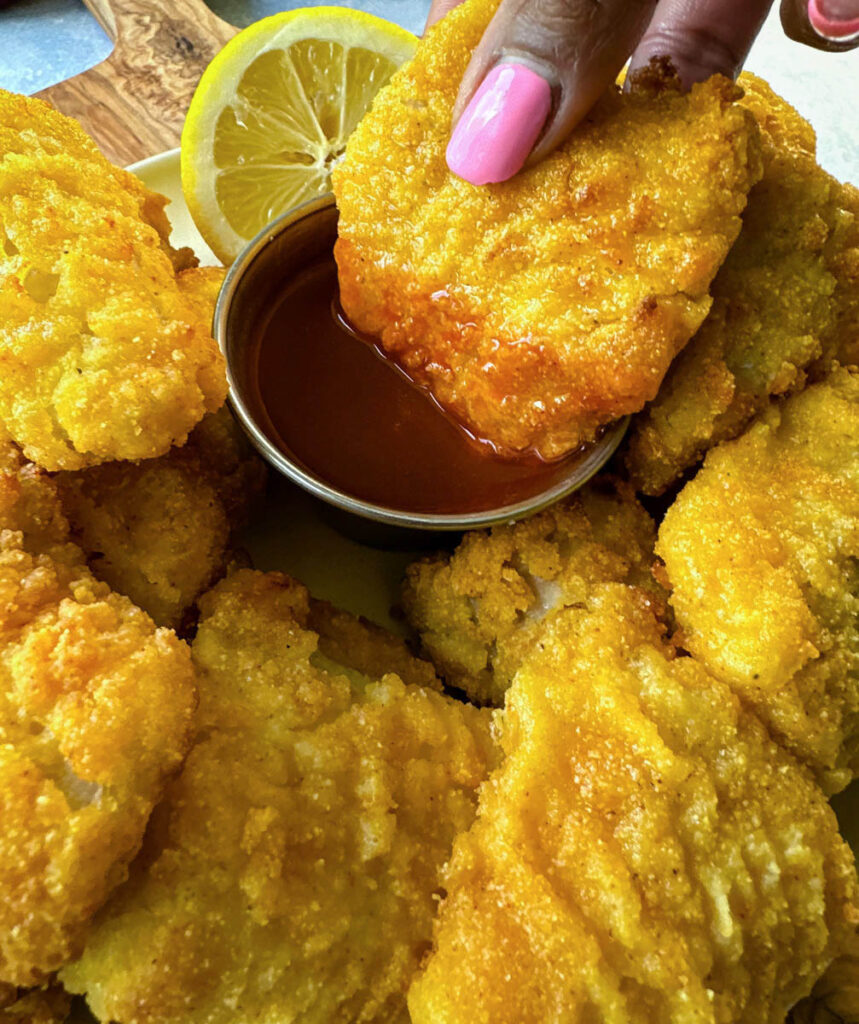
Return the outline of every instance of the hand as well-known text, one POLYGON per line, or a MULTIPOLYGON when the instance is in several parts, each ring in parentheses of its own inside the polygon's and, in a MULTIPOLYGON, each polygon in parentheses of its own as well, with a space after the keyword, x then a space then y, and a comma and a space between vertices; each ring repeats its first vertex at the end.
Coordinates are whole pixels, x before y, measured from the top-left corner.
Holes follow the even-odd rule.
MULTIPOLYGON (((617 75, 631 53, 630 72, 647 64, 654 55, 670 57, 685 87, 718 73, 737 76, 773 0, 503 0, 475 51, 464 76, 454 110, 454 127, 446 154, 451 171, 476 185, 502 181, 516 174, 526 162, 538 161, 563 141, 617 75)), ((859 0, 781 0, 782 23, 789 37, 820 49, 839 51, 859 47, 859 0)), ((433 0, 427 24, 428 28, 462 0, 433 0)))

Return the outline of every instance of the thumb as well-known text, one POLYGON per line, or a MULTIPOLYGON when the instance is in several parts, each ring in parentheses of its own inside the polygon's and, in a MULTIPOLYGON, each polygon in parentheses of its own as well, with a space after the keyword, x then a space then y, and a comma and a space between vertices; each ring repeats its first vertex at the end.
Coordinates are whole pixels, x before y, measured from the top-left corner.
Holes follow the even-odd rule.
POLYGON ((447 151, 449 169, 476 185, 505 180, 517 172, 529 157, 538 161, 564 140, 617 75, 643 32, 656 5, 655 0, 503 0, 475 51, 464 76, 454 110, 455 125, 447 151))

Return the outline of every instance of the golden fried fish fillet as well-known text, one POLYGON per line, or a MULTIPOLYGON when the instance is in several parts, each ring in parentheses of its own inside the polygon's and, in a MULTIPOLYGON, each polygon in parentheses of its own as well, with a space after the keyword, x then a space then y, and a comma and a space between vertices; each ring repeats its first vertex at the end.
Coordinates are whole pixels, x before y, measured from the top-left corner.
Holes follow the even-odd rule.
POLYGON ((59 985, 50 985, 42 988, 22 990, 0 983, 0 1023, 5 1024, 63 1024, 69 1014, 71 999, 59 985))
MULTIPOLYGON (((222 576, 231 558, 231 539, 237 529, 244 525, 254 502, 263 494, 267 473, 226 406, 217 412, 208 414, 192 432, 186 444, 157 459, 137 463, 113 462, 76 472, 58 474, 56 480, 75 541, 84 549, 93 573, 149 613, 157 624, 178 628, 198 595, 222 576)), ((209 323, 225 271, 219 267, 186 270, 178 278, 180 290, 194 301, 200 323, 209 323)))
POLYGON ((214 411, 224 402, 226 387, 223 361, 207 324, 200 321, 176 284, 172 255, 163 244, 163 200, 149 193, 135 177, 110 165, 78 125, 38 100, 0 91, 0 423, 30 460, 50 470, 77 469, 109 460, 156 457, 184 439, 206 412, 214 411))
POLYGON ((511 680, 525 655, 533 649, 550 617, 567 605, 576 604, 605 583, 624 582, 649 589, 656 602, 665 595, 650 575, 656 527, 627 486, 602 478, 567 500, 527 520, 481 532, 468 532, 454 554, 423 559, 409 567, 402 597, 407 617, 440 674, 451 684, 465 691, 476 703, 501 705, 511 680))
POLYGON ((814 132, 805 120, 760 79, 745 72, 740 78, 746 94, 742 102, 755 116, 762 132, 764 177, 750 192, 740 235, 712 286, 713 305, 707 320, 670 369, 656 398, 634 422, 627 458, 631 478, 638 488, 650 494, 660 494, 715 443, 738 436, 772 396, 800 390, 818 363, 859 361, 859 191, 832 178, 816 164, 814 132))
POLYGON ((859 420, 859 375, 843 369, 768 410, 741 438, 712 449, 699 473, 682 491, 662 522, 656 551, 663 560, 683 645, 757 711, 779 742, 812 767, 828 793, 843 788, 859 770, 859 420))
POLYGON ((56 495, 50 501, 50 481, 27 465, 17 472, 0 472, 0 855, 0 982, 22 987, 37 984, 81 950, 92 915, 125 877, 127 865, 139 848, 146 822, 168 775, 176 769, 188 746, 195 690, 190 650, 171 633, 157 629, 147 615, 89 575, 80 552, 66 540, 56 495))
POLYGON ((788 1008, 807 993, 833 957, 842 951, 859 913, 853 856, 839 835, 833 811, 807 772, 773 742, 760 722, 733 693, 690 657, 674 657, 643 593, 616 583, 555 617, 512 683, 503 717, 502 744, 506 758, 482 789, 476 825, 457 839, 444 883, 447 894, 436 923, 433 951, 408 994, 412 1024, 731 1024, 782 1024, 788 1008))
POLYGON ((654 396, 670 362, 699 326, 709 309, 708 286, 738 233, 748 190, 760 175, 758 145, 752 117, 733 102, 738 92, 725 78, 715 78, 683 96, 673 79, 655 69, 643 74, 629 96, 613 88, 558 151, 507 183, 476 188, 448 171, 444 155, 458 84, 474 48, 496 8, 498 0, 468 0, 427 33, 414 58, 396 73, 354 132, 332 178, 340 216, 336 254, 343 307, 358 328, 378 337, 385 350, 474 432, 508 453, 534 449, 545 456, 556 457, 596 438, 603 424, 638 409, 654 396))
POLYGON ((202 680, 196 740, 184 769, 159 807, 131 879, 103 912, 81 960, 63 971, 65 986, 85 995, 98 1018, 128 1024, 290 1022, 408 1022, 404 992, 429 943, 441 871, 456 834, 472 824, 478 787, 495 759, 488 714, 388 673, 373 681, 352 667, 344 668, 317 647, 317 635, 308 628, 309 602, 305 589, 285 576, 239 570, 202 599, 202 618, 192 651, 202 680))

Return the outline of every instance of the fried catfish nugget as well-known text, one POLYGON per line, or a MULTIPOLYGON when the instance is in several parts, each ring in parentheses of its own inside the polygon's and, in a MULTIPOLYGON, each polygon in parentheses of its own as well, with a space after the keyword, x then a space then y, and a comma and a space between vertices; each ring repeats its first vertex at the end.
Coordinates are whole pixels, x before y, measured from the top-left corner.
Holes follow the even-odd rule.
POLYGON ((859 770, 859 594, 856 575, 859 552, 859 375, 844 370, 769 409, 742 437, 712 450, 696 477, 685 486, 661 525, 656 552, 663 559, 683 644, 754 708, 778 740, 814 769, 827 792, 841 790, 859 770))
MULTIPOLYGON (((56 479, 74 539, 83 548, 93 573, 146 610, 159 625, 180 627, 195 598, 223 574, 232 554, 231 539, 265 489, 266 468, 251 448, 226 406, 206 416, 191 434, 187 443, 162 457, 137 463, 115 462, 72 473, 59 473, 56 479)), ((187 270, 179 276, 180 289, 196 302, 200 321, 209 323, 224 271, 218 267, 187 270)))
POLYGON ((172 633, 157 629, 147 615, 89 575, 80 552, 63 537, 56 495, 50 512, 50 481, 32 479, 32 466, 17 473, 0 473, 0 838, 0 982, 18 986, 32 986, 80 952, 93 914, 122 880, 140 844, 149 814, 188 746, 195 691, 190 651, 172 633))
POLYGON ((114 459, 157 457, 185 438, 206 412, 214 411, 224 402, 226 387, 223 361, 207 323, 201 323, 177 286, 171 254, 163 245, 163 201, 149 193, 135 177, 110 165, 78 125, 41 102, 0 91, 0 422, 30 460, 48 469, 76 469, 114 459))
POLYGON ((378 337, 386 351, 474 432, 509 453, 532 449, 553 458, 596 438, 602 425, 637 409, 654 396, 671 360, 697 329, 709 309, 708 286, 738 233, 747 191, 760 174, 758 145, 751 115, 735 104, 736 86, 718 77, 683 95, 673 80, 651 68, 628 96, 611 90, 559 150, 504 184, 476 188, 447 171, 445 151, 457 87, 473 50, 497 6, 497 0, 469 0, 427 33, 413 60, 398 71, 351 136, 344 158, 332 174, 340 217, 336 253, 343 306, 358 328, 378 337))
POLYGON ((760 79, 745 72, 740 78, 746 94, 742 102, 753 112, 762 131, 764 178, 751 190, 740 236, 712 285, 713 306, 704 324, 670 369, 656 398, 634 423, 627 459, 632 480, 645 493, 660 494, 717 442, 736 437, 769 402, 770 396, 800 390, 818 366, 837 358, 843 363, 859 362, 859 190, 841 184, 817 166, 814 135, 810 125, 760 79))
POLYGON ((586 1024, 782 1024, 788 1008, 807 993, 833 957, 842 952, 859 912, 853 856, 839 835, 834 814, 808 773, 770 739, 763 725, 732 692, 690 657, 674 657, 644 594, 616 584, 556 617, 514 679, 503 715, 502 744, 506 758, 482 789, 477 823, 456 841, 444 883, 447 895, 437 920, 432 954, 408 995, 412 1024, 586 1024))
POLYGON ((649 589, 656 601, 665 594, 650 576, 656 527, 627 486, 602 478, 567 500, 529 519, 487 531, 467 533, 454 554, 424 559, 409 567, 402 597, 408 619, 440 674, 479 704, 501 705, 510 682, 525 655, 533 649, 550 617, 564 607, 580 602, 596 588, 611 582, 625 582, 649 589))
POLYGON ((127 1024, 280 1022, 408 1022, 404 993, 429 941, 442 868, 457 833, 472 824, 477 788, 496 758, 487 714, 390 674, 373 681, 352 667, 344 668, 317 647, 317 635, 307 628, 309 611, 307 591, 286 577, 242 570, 205 596, 193 654, 201 676, 197 737, 185 767, 160 806, 130 880, 101 915, 82 959, 62 972, 66 987, 85 994, 99 1019, 127 1024))

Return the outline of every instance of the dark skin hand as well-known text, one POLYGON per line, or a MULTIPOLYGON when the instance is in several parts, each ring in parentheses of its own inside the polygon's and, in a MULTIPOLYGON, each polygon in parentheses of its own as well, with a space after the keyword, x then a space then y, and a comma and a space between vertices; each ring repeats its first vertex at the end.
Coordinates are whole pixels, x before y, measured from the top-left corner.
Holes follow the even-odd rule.
MULTIPOLYGON (((629 60, 631 72, 647 64, 653 56, 669 56, 685 87, 718 73, 737 76, 774 0, 503 0, 473 55, 461 83, 447 163, 455 173, 476 184, 505 180, 527 163, 539 160, 562 142, 629 60)), ((821 50, 840 52, 859 47, 859 0, 781 0, 781 20, 788 37, 821 50)), ((443 17, 462 0, 433 0, 426 27, 443 17)))

